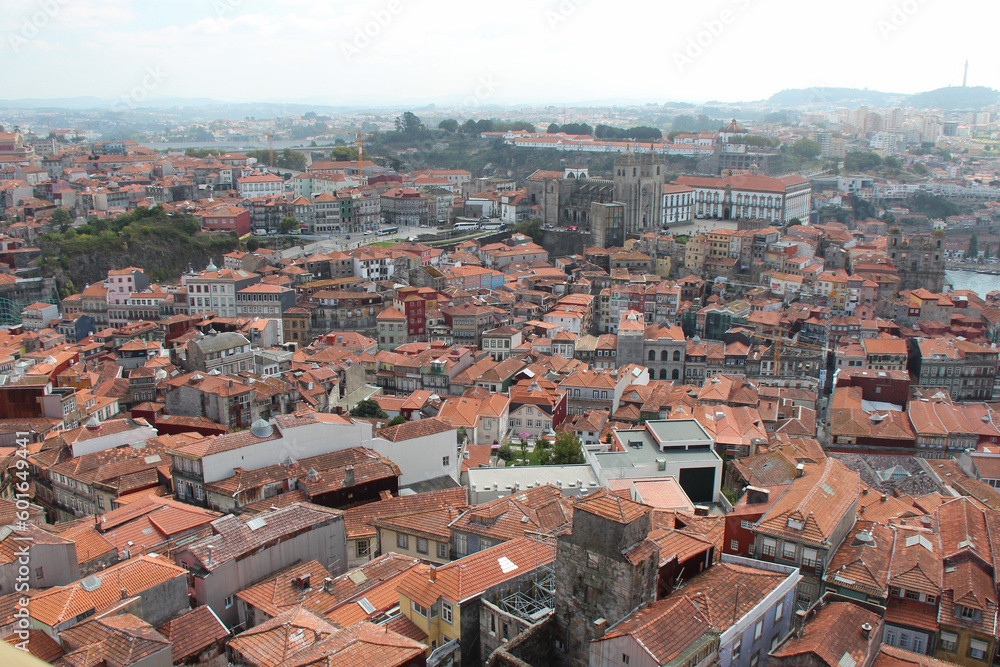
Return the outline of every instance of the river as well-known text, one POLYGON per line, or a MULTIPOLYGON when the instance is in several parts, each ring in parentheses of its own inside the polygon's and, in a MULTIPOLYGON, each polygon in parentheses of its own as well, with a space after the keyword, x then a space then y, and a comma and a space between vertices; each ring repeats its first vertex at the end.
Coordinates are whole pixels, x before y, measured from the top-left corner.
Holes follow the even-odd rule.
POLYGON ((985 298, 986 294, 990 291, 1000 289, 1000 276, 977 273, 972 271, 950 270, 946 270, 946 282, 950 282, 955 290, 971 290, 977 293, 981 297, 985 298))

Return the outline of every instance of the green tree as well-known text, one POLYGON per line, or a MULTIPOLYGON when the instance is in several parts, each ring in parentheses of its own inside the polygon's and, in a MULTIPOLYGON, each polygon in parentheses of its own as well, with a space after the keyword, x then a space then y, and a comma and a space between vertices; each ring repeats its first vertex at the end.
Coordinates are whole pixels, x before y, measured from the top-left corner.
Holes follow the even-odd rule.
POLYGON ((552 463, 553 454, 552 449, 552 444, 548 439, 541 437, 535 441, 534 449, 537 463, 540 465, 548 465, 552 463))
POLYGON ((408 110, 395 119, 395 126, 397 133, 413 138, 415 138, 424 133, 425 129, 424 125, 420 118, 408 110))
POLYGON ((974 261, 978 256, 978 238, 976 233, 973 233, 970 239, 968 248, 966 254, 966 260, 974 261))
POLYGON ((52 214, 50 218, 52 225, 59 229, 60 232, 66 232, 69 228, 72 222, 72 218, 66 210, 58 207, 52 214))
POLYGON ((991 256, 991 250, 992 244, 988 242, 985 245, 983 252, 983 258, 988 260, 991 256))
POLYGON ((457 120, 451 119, 447 119, 439 122, 438 128, 445 131, 449 133, 453 133, 457 132, 459 128, 459 124, 457 120))
POLYGON ((581 450, 582 444, 579 438, 570 431, 563 431, 557 434, 553 450, 553 463, 557 465, 577 464, 584 463, 584 458, 581 450))
POLYGON ((279 231, 286 234, 293 233, 299 229, 299 222, 295 217, 289 216, 283 216, 279 223, 279 231))
POLYGON ((401 415, 396 415, 398 416, 392 418, 386 425, 388 427, 395 426, 401 424, 406 423, 406 418, 401 415))
POLYGON ((535 243, 540 245, 543 239, 544 232, 540 218, 533 218, 531 219, 517 223, 513 228, 513 232, 530 236, 535 243))
POLYGON ((380 406, 377 401, 370 399, 366 399, 356 403, 354 407, 348 412, 351 417, 381 419, 389 418, 387 414, 380 406))
POLYGON ((498 449, 497 455, 499 459, 504 461, 508 463, 515 458, 514 452, 509 443, 506 443, 498 449))
POLYGON ((818 157, 821 152, 821 147, 818 141, 802 138, 795 142, 791 148, 792 153, 800 157, 810 159, 818 157))
POLYGON ((546 132, 549 133, 556 133, 560 131, 560 125, 559 125, 555 123, 550 123, 550 124, 547 128, 546 132))
POLYGON ((358 161, 358 150, 356 146, 340 146, 332 149, 330 153, 330 159, 334 161, 358 161))
POLYGON ((467 431, 464 426, 460 426, 456 431, 456 435, 457 443, 461 444, 463 442, 467 439, 467 431))
POLYGON ((527 461, 528 457, 527 451, 528 443, 527 438, 521 437, 519 444, 521 452, 520 457, 522 461, 527 461))

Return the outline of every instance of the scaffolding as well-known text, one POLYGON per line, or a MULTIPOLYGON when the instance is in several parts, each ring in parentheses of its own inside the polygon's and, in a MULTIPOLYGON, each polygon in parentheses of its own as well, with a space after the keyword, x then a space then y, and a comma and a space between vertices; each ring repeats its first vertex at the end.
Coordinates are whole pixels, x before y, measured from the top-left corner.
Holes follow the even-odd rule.
MULTIPOLYGON (((555 601, 555 559, 547 563, 535 562, 534 576, 527 590, 517 590, 498 600, 496 604, 505 613, 518 618, 531 625, 543 620, 554 611, 555 601)), ((562 525, 546 532, 530 533, 525 536, 538 542, 556 547, 557 537, 568 529, 568 525, 562 525)), ((541 552, 537 549, 536 554, 541 552)))

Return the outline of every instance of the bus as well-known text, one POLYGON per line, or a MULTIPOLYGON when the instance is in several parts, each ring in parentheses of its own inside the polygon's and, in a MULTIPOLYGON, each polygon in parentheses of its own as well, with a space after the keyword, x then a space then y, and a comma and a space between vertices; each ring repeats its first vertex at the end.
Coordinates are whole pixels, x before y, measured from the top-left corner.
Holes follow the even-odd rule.
POLYGON ((471 231, 479 229, 479 223, 475 222, 459 222, 455 224, 454 230, 459 231, 471 231))
POLYGON ((484 230, 494 231, 501 230, 505 228, 505 223, 498 221, 492 221, 481 224, 481 228, 484 230))
POLYGON ((384 227, 378 230, 377 233, 378 236, 386 236, 398 233, 400 228, 397 226, 393 226, 391 227, 384 227))

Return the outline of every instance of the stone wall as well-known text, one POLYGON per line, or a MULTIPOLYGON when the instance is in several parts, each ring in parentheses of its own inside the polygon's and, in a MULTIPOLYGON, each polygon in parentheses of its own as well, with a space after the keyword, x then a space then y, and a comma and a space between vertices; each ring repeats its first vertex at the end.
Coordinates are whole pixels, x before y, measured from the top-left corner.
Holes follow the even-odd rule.
POLYGON ((505 645, 495 651, 486 662, 487 667, 544 667, 563 664, 555 650, 555 619, 551 616, 544 621, 528 628, 505 645))

